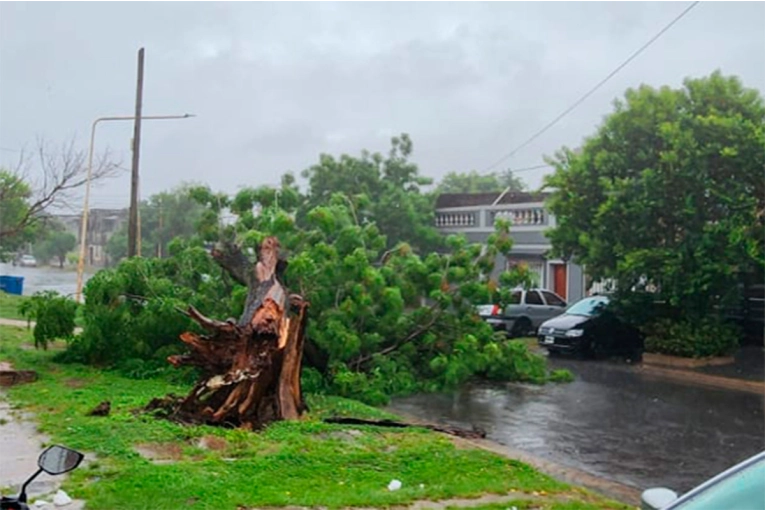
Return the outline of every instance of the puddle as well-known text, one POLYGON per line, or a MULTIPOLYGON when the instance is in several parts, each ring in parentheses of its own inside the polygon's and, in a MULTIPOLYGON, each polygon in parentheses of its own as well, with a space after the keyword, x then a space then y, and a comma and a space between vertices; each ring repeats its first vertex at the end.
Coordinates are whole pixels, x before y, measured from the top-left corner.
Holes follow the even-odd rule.
MULTIPOLYGON (((0 450, 3 462, 0 462, 0 489, 4 495, 16 496, 19 490, 26 479, 38 470, 37 461, 39 454, 44 450, 49 438, 39 433, 34 423, 26 416, 11 407, 1 392, 0 395, 0 450), (12 491, 6 494, 8 488, 12 491)), ((64 477, 60 476, 52 476, 42 472, 27 488, 30 504, 42 496, 51 495, 42 499, 52 501, 52 495, 59 487, 64 477)), ((68 510, 80 510, 84 508, 84 502, 76 500, 70 504, 60 508, 68 510)), ((54 505, 50 504, 42 507, 34 507, 42 510, 53 509, 54 505)))

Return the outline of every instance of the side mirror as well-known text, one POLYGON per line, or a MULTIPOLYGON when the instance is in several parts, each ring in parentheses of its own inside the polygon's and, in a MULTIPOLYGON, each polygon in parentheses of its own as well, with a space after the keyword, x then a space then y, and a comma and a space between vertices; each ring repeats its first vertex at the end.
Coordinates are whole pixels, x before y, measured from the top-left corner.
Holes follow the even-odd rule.
POLYGON ((76 468, 84 458, 83 454, 65 447, 54 445, 45 450, 38 458, 38 467, 50 475, 58 475, 66 473, 76 468))
POLYGON ((678 494, 671 490, 664 488, 652 488, 643 492, 641 496, 641 510, 660 510, 666 507, 673 502, 678 499, 678 494))

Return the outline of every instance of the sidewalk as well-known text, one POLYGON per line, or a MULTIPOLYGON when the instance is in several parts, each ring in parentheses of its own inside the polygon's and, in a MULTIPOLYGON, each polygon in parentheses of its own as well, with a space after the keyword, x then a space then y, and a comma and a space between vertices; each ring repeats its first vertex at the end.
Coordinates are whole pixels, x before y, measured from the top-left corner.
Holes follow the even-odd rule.
POLYGON ((735 355, 727 359, 723 358, 717 359, 706 365, 691 363, 687 359, 677 358, 675 363, 670 356, 653 355, 646 353, 640 370, 647 374, 660 376, 683 382, 687 382, 717 388, 743 391, 765 395, 765 348, 753 346, 744 346, 739 349, 735 355))

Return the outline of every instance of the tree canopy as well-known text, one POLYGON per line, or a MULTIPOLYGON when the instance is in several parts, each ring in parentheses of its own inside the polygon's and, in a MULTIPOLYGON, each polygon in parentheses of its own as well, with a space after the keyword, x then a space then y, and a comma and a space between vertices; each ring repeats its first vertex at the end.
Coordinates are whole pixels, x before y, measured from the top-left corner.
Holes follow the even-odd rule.
POLYGON ((76 236, 68 232, 64 231, 63 225, 56 222, 52 222, 47 225, 44 235, 34 244, 33 251, 34 255, 39 263, 44 264, 48 263, 51 259, 56 259, 60 268, 63 268, 68 253, 75 249, 77 241, 76 236))
POLYGON ((349 205, 360 225, 374 222, 386 239, 388 249, 402 242, 410 244, 414 249, 422 253, 429 252, 441 245, 441 236, 434 227, 434 196, 423 191, 423 187, 432 184, 432 180, 421 175, 417 166, 409 160, 414 145, 406 133, 392 139, 390 151, 387 156, 363 151, 360 157, 343 155, 338 158, 324 154, 320 156, 319 163, 303 171, 302 175, 308 180, 307 199, 298 212, 298 221, 302 221, 310 210, 321 205, 326 205, 336 192, 348 198, 349 205))
POLYGON ((736 287, 740 274, 762 270, 765 260, 763 241, 765 201, 765 107, 758 91, 745 88, 739 79, 716 72, 705 78, 686 79, 681 88, 643 86, 628 90, 594 135, 586 139, 578 151, 564 148, 548 160, 557 170, 544 181, 552 193, 548 205, 558 224, 549 234, 555 251, 561 256, 574 257, 595 278, 614 277, 620 290, 641 289, 653 283, 672 308, 685 318, 714 314, 719 305, 739 293, 736 287))
MULTIPOLYGON (((193 186, 189 184, 183 184, 172 190, 159 193, 151 196, 140 203, 141 235, 141 256, 167 256, 169 243, 176 237, 183 237, 188 238, 197 234, 198 224, 202 217, 204 209, 197 201, 193 199, 190 192, 193 186)), ((123 227, 112 235, 107 244, 107 252, 111 260, 115 262, 127 256, 127 222, 123 227)))
POLYGON ((486 174, 481 174, 474 170, 468 173, 452 172, 448 173, 439 183, 436 189, 436 194, 449 193, 469 193, 500 192, 509 188, 509 191, 523 191, 526 187, 522 180, 513 174, 512 170, 508 169, 500 173, 494 172, 486 174))

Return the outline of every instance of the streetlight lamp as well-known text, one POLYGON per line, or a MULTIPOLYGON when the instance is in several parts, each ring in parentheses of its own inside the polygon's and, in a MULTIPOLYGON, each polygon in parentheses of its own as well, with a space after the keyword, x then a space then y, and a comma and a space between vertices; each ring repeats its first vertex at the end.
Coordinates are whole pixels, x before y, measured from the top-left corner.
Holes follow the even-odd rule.
MULTIPOLYGON (((92 123, 87 172, 82 218, 81 230, 80 249, 77 271, 76 301, 80 302, 81 298, 83 283, 84 264, 86 251, 86 243, 87 227, 89 208, 90 182, 92 174, 92 168, 95 134, 98 123, 105 121, 122 121, 135 120, 137 116, 108 116, 98 118, 92 123)), ((185 114, 183 115, 171 115, 141 116, 141 120, 167 120, 184 119, 196 116, 192 114, 185 114)))

